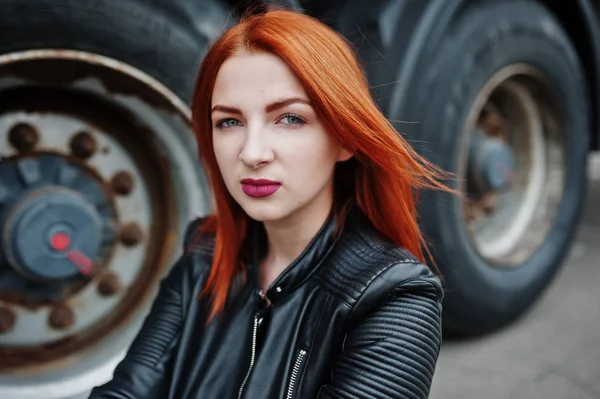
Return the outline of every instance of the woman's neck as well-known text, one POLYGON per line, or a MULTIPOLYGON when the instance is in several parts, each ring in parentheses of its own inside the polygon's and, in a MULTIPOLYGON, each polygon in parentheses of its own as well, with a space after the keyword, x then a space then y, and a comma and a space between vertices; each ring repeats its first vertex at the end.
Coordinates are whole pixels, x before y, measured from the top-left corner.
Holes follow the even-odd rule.
POLYGON ((275 223, 264 223, 267 240, 267 253, 260 266, 261 284, 265 291, 270 285, 304 250, 319 231, 329 216, 330 208, 323 207, 319 210, 311 210, 309 215, 304 212, 300 212, 289 219, 275 223))

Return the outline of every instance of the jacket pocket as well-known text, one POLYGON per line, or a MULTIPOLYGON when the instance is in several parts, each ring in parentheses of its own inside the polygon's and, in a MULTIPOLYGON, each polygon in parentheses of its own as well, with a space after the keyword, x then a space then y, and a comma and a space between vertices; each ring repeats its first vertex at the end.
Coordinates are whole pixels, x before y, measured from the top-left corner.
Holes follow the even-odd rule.
POLYGON ((297 352, 292 369, 289 379, 287 388, 286 399, 293 399, 298 388, 302 374, 304 369, 304 365, 306 362, 306 358, 308 354, 307 349, 301 347, 297 352))

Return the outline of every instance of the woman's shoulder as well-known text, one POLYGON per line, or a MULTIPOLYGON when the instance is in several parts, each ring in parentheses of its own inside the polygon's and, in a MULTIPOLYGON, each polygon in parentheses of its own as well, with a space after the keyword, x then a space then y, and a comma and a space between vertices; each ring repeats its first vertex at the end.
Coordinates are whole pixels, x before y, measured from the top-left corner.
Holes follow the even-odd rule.
POLYGON ((212 227, 213 219, 211 216, 197 217, 188 223, 185 229, 183 245, 184 254, 194 254, 208 256, 212 257, 214 251, 215 239, 214 229, 212 227))
POLYGON ((215 240, 215 234, 209 230, 210 217, 197 217, 186 224, 184 231, 181 256, 178 261, 171 270, 172 279, 176 275, 183 280, 197 281, 204 275, 209 273, 212 262, 215 240))
POLYGON ((333 251, 330 266, 323 270, 322 279, 331 291, 349 305, 369 308, 373 305, 401 292, 408 291, 433 297, 440 303, 444 295, 440 279, 429 266, 418 259, 408 250, 391 242, 373 228, 362 226, 342 235, 333 251))

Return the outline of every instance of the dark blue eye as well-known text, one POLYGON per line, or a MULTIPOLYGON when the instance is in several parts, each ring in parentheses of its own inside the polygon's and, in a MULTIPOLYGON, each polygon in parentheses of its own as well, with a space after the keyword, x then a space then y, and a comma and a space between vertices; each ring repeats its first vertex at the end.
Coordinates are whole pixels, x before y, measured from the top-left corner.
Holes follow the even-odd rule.
POLYGON ((232 127, 241 126, 241 122, 233 118, 227 118, 221 120, 217 122, 216 126, 220 128, 228 128, 232 127))

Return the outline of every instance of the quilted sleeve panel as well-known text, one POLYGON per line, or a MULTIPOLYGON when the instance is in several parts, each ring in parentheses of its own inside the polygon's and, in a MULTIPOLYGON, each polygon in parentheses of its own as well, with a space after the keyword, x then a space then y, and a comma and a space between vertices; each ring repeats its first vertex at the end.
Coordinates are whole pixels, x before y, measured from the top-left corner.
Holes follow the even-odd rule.
MULTIPOLYGON (((166 397, 169 381, 169 367, 172 353, 177 344, 183 317, 182 306, 182 293, 184 277, 189 264, 187 255, 183 255, 160 284, 159 291, 147 316, 138 334, 133 341, 125 357, 115 369, 112 380, 101 386, 94 388, 89 399, 156 399, 166 397)), ((195 223, 191 223, 187 230, 184 248, 188 242, 195 223)))
POLYGON ((441 344, 441 310, 439 290, 432 282, 411 280, 394 290, 393 296, 374 309, 347 334, 343 349, 338 358, 334 360, 330 384, 321 388, 317 399, 365 398, 376 399, 424 399, 428 397, 441 344))

